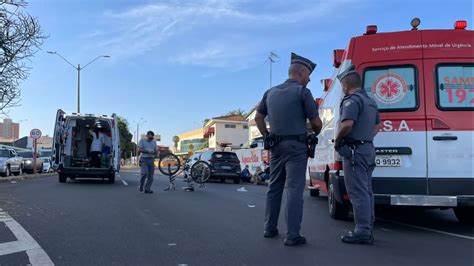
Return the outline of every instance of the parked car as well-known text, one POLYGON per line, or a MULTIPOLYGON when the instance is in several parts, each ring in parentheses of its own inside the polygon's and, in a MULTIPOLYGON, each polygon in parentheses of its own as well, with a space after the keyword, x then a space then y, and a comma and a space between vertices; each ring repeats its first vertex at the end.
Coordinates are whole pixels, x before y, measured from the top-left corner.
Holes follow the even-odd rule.
POLYGON ((19 157, 15 150, 6 148, 2 148, 4 149, 0 149, 0 174, 5 177, 9 176, 13 173, 15 175, 21 175, 23 172, 23 161, 21 157, 19 157))
POLYGON ((44 158, 42 158, 43 162, 43 167, 42 172, 45 173, 52 173, 53 171, 53 169, 51 163, 51 159, 48 157, 44 158))
POLYGON ((225 182, 227 178, 231 178, 235 184, 240 183, 241 169, 240 162, 237 156, 234 152, 224 152, 210 151, 206 151, 200 156, 200 160, 207 162, 210 166, 211 170, 211 175, 210 179, 214 179, 218 178, 221 182, 225 182))
POLYGON ((22 157, 23 161, 23 171, 27 173, 32 174, 33 173, 35 168, 36 167, 37 173, 41 173, 43 169, 43 160, 37 155, 36 161, 36 165, 35 167, 34 165, 34 153, 30 151, 26 151, 28 152, 19 152, 19 156, 22 157))

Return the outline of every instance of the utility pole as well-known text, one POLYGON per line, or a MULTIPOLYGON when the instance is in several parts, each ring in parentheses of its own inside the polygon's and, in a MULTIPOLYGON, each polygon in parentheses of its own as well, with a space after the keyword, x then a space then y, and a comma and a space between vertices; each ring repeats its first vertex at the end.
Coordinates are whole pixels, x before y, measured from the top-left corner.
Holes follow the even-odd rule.
POLYGON ((269 81, 270 87, 271 88, 272 86, 272 67, 273 63, 277 62, 279 58, 279 57, 275 52, 271 51, 267 59, 270 65, 270 73, 269 77, 270 83, 269 81))

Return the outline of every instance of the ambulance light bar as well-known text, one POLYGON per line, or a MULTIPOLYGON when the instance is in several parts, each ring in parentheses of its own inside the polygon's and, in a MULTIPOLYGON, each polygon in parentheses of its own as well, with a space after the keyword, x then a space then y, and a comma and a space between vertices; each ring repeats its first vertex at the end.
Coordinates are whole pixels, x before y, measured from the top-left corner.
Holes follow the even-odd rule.
POLYGON ((371 25, 367 26, 365 35, 367 35, 376 34, 377 32, 377 26, 375 25, 371 25))
POLYGON ((458 20, 460 21, 456 21, 455 25, 455 29, 462 29, 462 30, 466 29, 467 25, 467 21, 465 20, 458 20))

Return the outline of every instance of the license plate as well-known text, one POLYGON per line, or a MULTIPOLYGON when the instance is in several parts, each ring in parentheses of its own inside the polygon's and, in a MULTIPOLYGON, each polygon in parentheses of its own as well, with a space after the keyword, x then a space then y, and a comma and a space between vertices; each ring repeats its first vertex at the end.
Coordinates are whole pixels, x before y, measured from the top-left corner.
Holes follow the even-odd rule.
POLYGON ((393 155, 389 155, 387 156, 376 156, 376 166, 381 167, 401 167, 402 165, 402 160, 401 156, 393 155))
POLYGON ((229 166, 222 166, 221 168, 226 170, 230 170, 232 168, 229 166))

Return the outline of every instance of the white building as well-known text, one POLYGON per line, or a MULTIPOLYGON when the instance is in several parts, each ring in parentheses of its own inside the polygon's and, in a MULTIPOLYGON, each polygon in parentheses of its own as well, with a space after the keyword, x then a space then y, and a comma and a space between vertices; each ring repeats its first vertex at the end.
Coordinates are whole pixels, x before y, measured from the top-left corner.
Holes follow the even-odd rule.
POLYGON ((249 130, 248 123, 244 117, 240 115, 232 115, 228 116, 217 117, 213 118, 207 122, 204 128, 204 137, 209 139, 209 149, 220 149, 225 147, 240 148, 248 142, 249 130))

